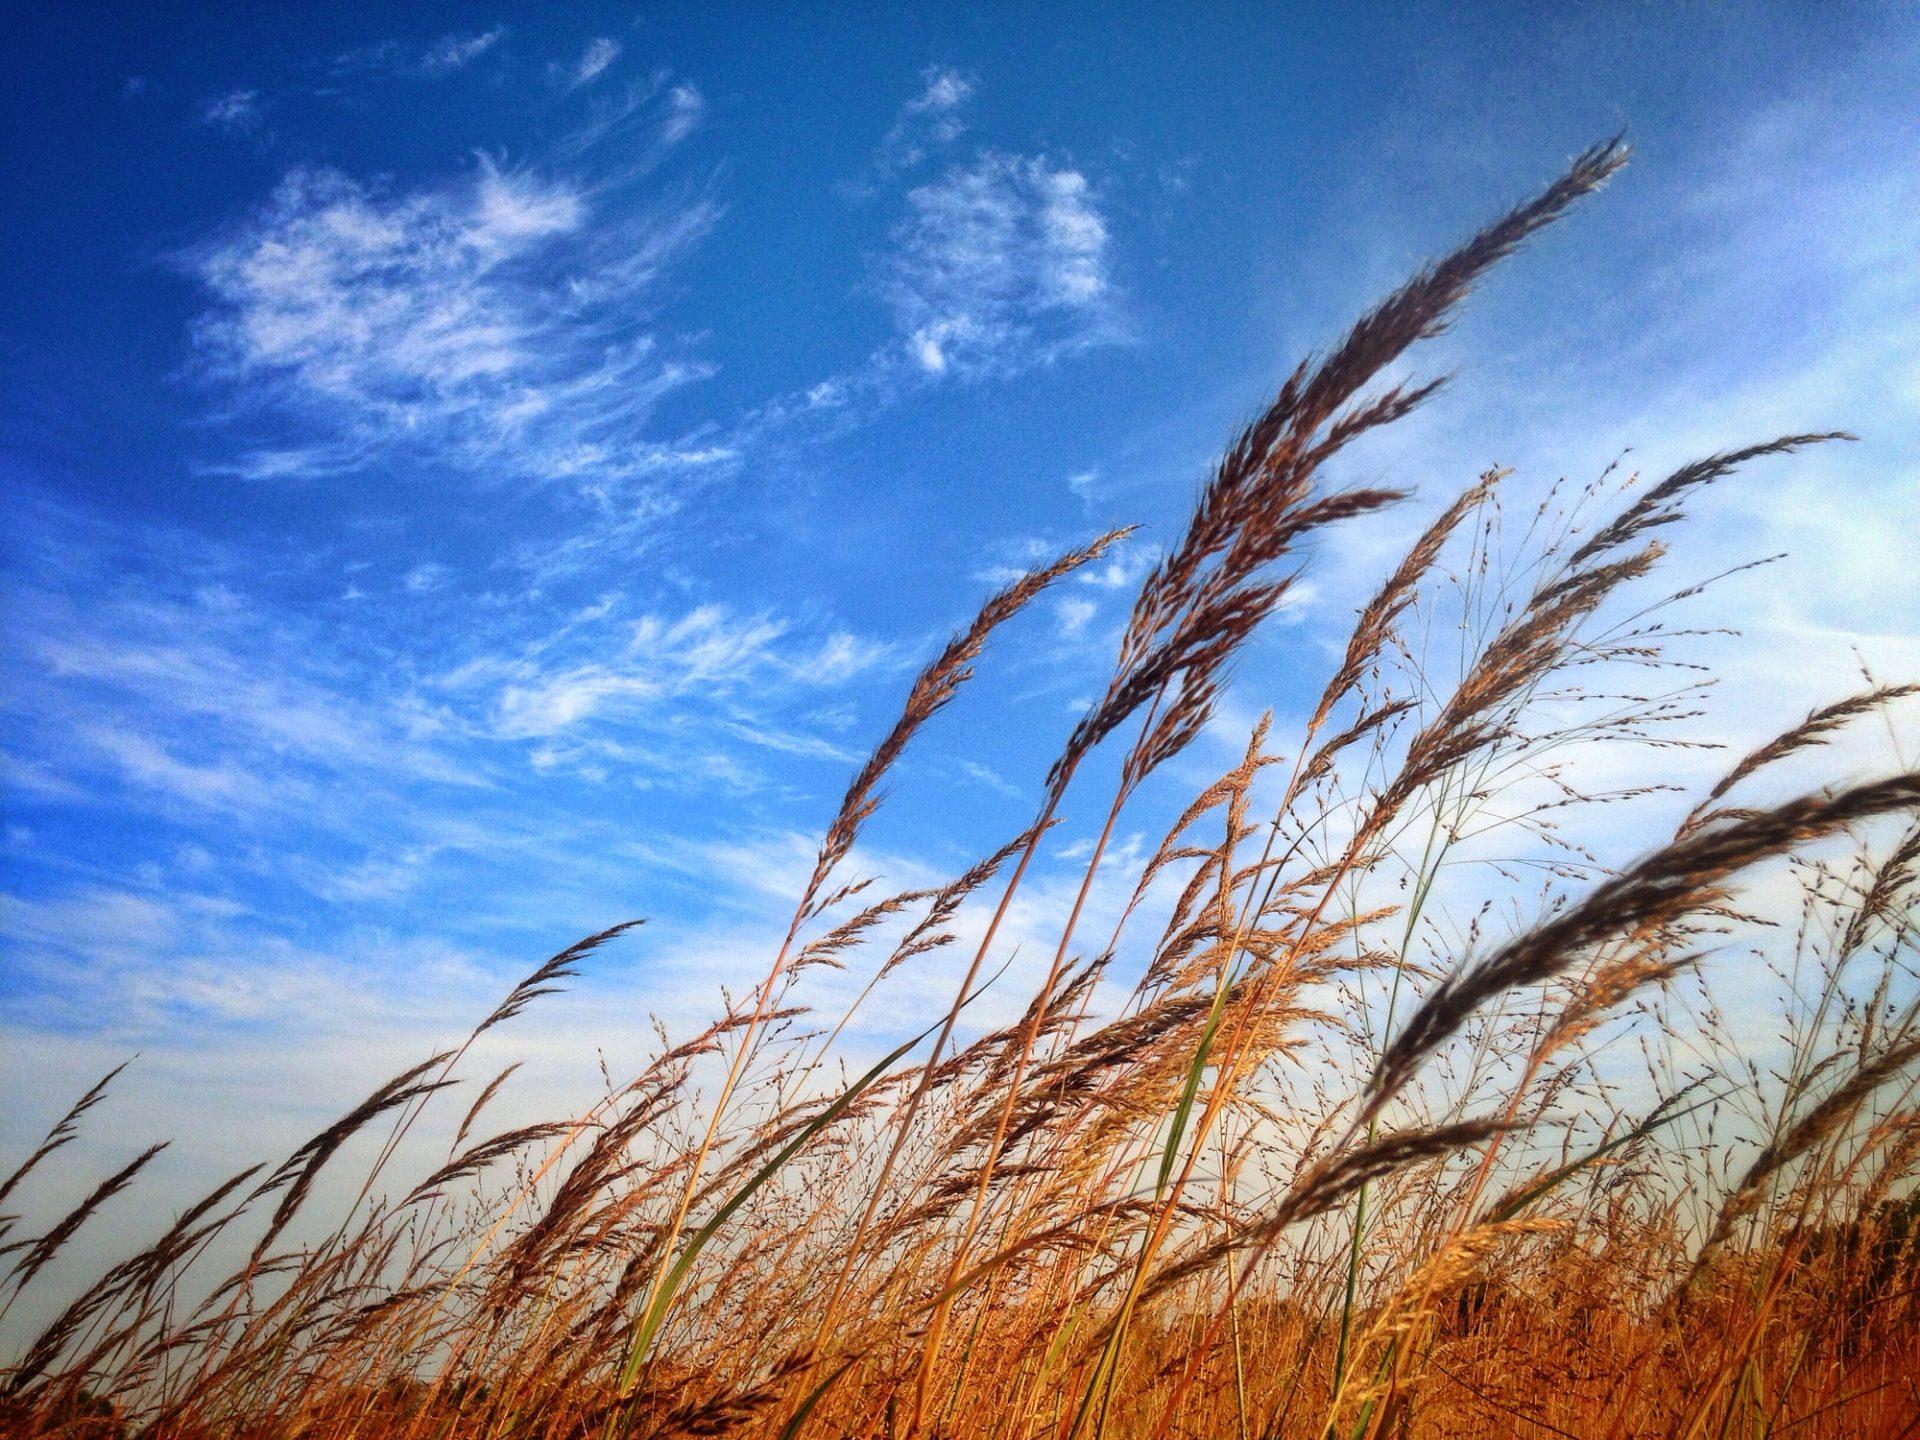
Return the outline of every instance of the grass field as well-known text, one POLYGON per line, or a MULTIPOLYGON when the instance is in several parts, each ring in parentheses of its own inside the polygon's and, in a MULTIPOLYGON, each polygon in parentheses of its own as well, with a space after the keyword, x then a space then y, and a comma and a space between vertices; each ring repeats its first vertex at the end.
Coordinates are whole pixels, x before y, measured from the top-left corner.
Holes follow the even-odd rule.
MULTIPOLYGON (((1920 686, 1869 682, 1728 767, 1669 833, 1646 833, 1630 863, 1602 870, 1580 830, 1659 789, 1705 680, 1668 652, 1687 626, 1724 623, 1659 575, 1690 499, 1751 461, 1845 438, 1794 434, 1707 457, 1661 478, 1610 474, 1509 514, 1497 472, 1468 488, 1381 581, 1331 674, 1247 738, 1244 761, 1189 798, 1116 923, 1091 934, 1076 903, 1018 1020, 982 1034, 970 1006, 1005 963, 1001 931, 1045 834, 1066 813, 1102 824, 1079 898, 1089 898, 1123 814, 1208 725, 1241 645, 1286 600, 1316 537, 1401 498, 1322 479, 1337 453, 1428 399, 1438 382, 1386 381, 1494 264, 1608 178, 1625 156, 1610 144, 1409 282, 1293 375, 1227 450, 1181 537, 1143 582, 1106 689, 1064 739, 1031 827, 942 886, 893 895, 859 876, 855 850, 896 760, 966 681, 998 626, 1114 541, 1108 535, 1010 584, 925 670, 822 838, 813 875, 758 981, 701 1033, 672 1040, 583 1114, 495 1133, 487 1109, 507 1076, 466 1075, 468 1044, 407 1069, 288 1157, 229 1178, 142 1252, 97 1264, 98 1280, 5 1357, 0 1404, 8 1434, 339 1437, 858 1436, 1888 1436, 1920 1433, 1920 1299, 1914 1230, 1920 1137, 1919 777, 1901 763, 1898 720, 1920 686), (880 1058, 851 1045, 855 1017, 809 1009, 807 975, 830 965, 867 984, 854 1010, 936 954, 965 970, 944 1020, 880 1058), (1877 731, 1890 738, 1882 778, 1823 787, 1822 746, 1877 731), (322 1213, 324 1167, 372 1137, 381 1156, 342 1213, 322 1213), (1741 1009, 1715 1005, 1714 974, 1742 967, 1741 1009), (1592 754, 1632 759, 1595 789, 1592 754), (429 1138, 445 1163, 402 1173, 429 1138)), ((95 1212, 138 1179, 148 1151, 40 1234, 0 1233, 15 1298, 63 1251, 85 1250, 95 1212)), ((565 979, 622 925, 553 956, 473 1032, 490 1032, 565 979)), ((104 1080, 0 1186, 0 1205, 86 1123, 104 1080)))

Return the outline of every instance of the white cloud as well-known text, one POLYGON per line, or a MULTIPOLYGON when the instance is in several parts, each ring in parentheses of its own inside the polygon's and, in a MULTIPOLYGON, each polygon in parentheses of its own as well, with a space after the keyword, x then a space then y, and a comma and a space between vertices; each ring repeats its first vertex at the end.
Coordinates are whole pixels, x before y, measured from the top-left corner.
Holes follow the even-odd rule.
POLYGON ((1056 629, 1062 639, 1074 639, 1082 636, 1099 609, 1097 604, 1091 600, 1070 595, 1055 602, 1056 629))
POLYGON ((904 105, 881 143, 878 167, 883 176, 916 166, 935 148, 953 143, 967 128, 962 112, 976 89, 974 80, 951 66, 933 65, 922 72, 922 91, 904 105))
MULTIPOLYGON (((345 675, 308 632, 269 620, 232 597, 214 590, 187 604, 128 581, 119 596, 80 607, 42 591, 16 590, 7 597, 10 611, 35 622, 7 651, 11 682, 0 710, 61 786, 50 798, 82 806, 102 803, 169 816, 215 811, 257 826, 293 820, 325 830, 356 823, 353 806, 315 815, 311 798, 353 774, 362 799, 377 804, 381 788, 434 782, 469 789, 481 776, 472 758, 450 755, 402 694, 345 675)), ((13 784, 30 785, 34 774, 17 771, 13 784)))
POLYGON ((698 128, 705 112, 705 99, 697 86, 687 81, 672 82, 669 73, 659 70, 646 76, 591 86, 572 85, 573 67, 554 63, 548 70, 553 81, 569 91, 580 91, 579 105, 587 112, 583 123, 560 139, 552 152, 557 160, 576 161, 596 150, 610 157, 614 175, 631 181, 649 173, 698 128))
MULTIPOLYGON (((329 1026, 413 982, 367 980, 352 967, 427 927, 481 950, 565 940, 663 901, 662 884, 695 890, 697 907, 729 903, 704 875, 697 885, 620 852, 634 813, 578 806, 583 782, 699 795, 691 829, 710 837, 712 798, 729 790, 785 797, 821 784, 829 802, 858 756, 820 732, 842 725, 849 684, 891 653, 855 634, 712 606, 638 615, 618 590, 587 597, 529 640, 511 641, 518 619, 462 600, 464 666, 432 674, 420 643, 267 610, 248 590, 272 559, 163 542, 170 564, 164 581, 143 575, 144 533, 74 542, 71 522, 37 512, 26 573, 10 576, 3 604, 18 623, 0 643, 0 726, 31 760, 5 759, 8 797, 25 809, 7 834, 20 877, 0 899, 0 942, 36 1025, 112 1034, 137 1049, 151 1036, 224 1048, 220 1027, 272 1028, 297 1011, 329 1026), (45 842, 40 815, 62 836, 108 826, 119 839, 111 869, 45 842), (59 592, 111 571, 113 592, 77 602, 59 592)), ((403 1007, 393 1031, 417 1039, 452 1012, 482 1013, 505 985, 468 964, 435 982, 433 1003, 403 1007)), ((686 819, 648 800, 645 832, 670 852, 686 819)), ((445 600, 401 589, 382 606, 412 616, 445 600)))
POLYGON ((570 233, 579 227, 585 214, 581 195, 563 183, 546 184, 526 175, 504 175, 489 164, 482 169, 472 225, 463 238, 491 258, 511 259, 516 247, 545 238, 570 233))
POLYGON ((423 47, 387 39, 340 55, 331 66, 336 75, 370 74, 433 79, 451 75, 467 68, 498 45, 507 33, 505 25, 478 32, 449 32, 423 47))
POLYGON ((228 761, 215 760, 198 764, 182 759, 161 743, 140 734, 98 726, 83 737, 117 765, 126 780, 139 787, 164 794, 197 806, 245 815, 255 814, 271 805, 299 800, 307 793, 304 785, 296 792, 284 787, 277 791, 245 769, 228 761))
POLYGON ((1073 577, 1076 584, 1103 590, 1132 593, 1161 556, 1158 547, 1136 542, 1123 542, 1112 549, 1102 559, 1075 572, 1073 577))
POLYGON ((536 478, 590 478, 605 486, 658 469, 658 448, 642 439, 643 424, 660 396, 707 373, 703 364, 661 353, 659 342, 632 324, 664 267, 709 228, 717 212, 704 198, 649 215, 616 212, 586 181, 510 168, 483 157, 471 174, 448 184, 401 191, 325 169, 295 169, 257 213, 185 257, 212 300, 193 330, 202 375, 231 388, 239 417, 299 418, 316 434, 289 442, 281 425, 272 440, 209 467, 263 479, 315 477, 358 468, 402 451, 469 468, 536 478))
POLYGON ((1007 373, 1119 337, 1118 313, 1108 265, 1109 232, 1084 175, 1046 160, 990 152, 907 194, 908 215, 893 228, 894 250, 880 283, 910 358, 929 374, 977 375, 1007 373))
POLYGON ((959 768, 964 775, 984 787, 1009 798, 1022 798, 1022 791, 989 766, 973 761, 960 761, 959 768))
POLYGON ((810 685, 832 686, 841 684, 869 671, 891 653, 887 646, 871 640, 842 631, 829 634, 812 654, 801 657, 791 667, 796 678, 810 685))
MULTIPOLYGON (((890 247, 870 269, 870 288, 892 312, 896 335, 852 367, 766 401, 733 427, 743 447, 783 433, 818 441, 862 424, 931 381, 1008 376, 1129 337, 1121 297, 1110 270, 1110 233, 1095 189, 1081 172, 1047 158, 987 151, 904 193, 904 213, 889 230, 890 247)), ((923 88, 882 143, 878 177, 888 179, 902 156, 923 159, 922 139, 950 143, 966 129, 959 113, 973 94, 973 80, 950 67, 935 66, 923 73, 923 88)), ((839 187, 847 195, 870 199, 879 187, 866 182, 839 187)))
POLYGON ((704 115, 705 100, 698 88, 688 82, 671 87, 668 93, 668 113, 661 132, 662 143, 667 146, 676 145, 689 136, 699 125, 704 115))
POLYGON ((415 594, 427 594, 444 588, 453 574, 448 567, 437 562, 423 562, 409 571, 403 579, 404 588, 415 594))
POLYGON ((922 73, 925 86, 922 94, 905 107, 906 113, 949 115, 972 95, 974 87, 972 80, 951 67, 932 66, 922 73))
POLYGON ((264 120, 257 90, 244 89, 209 98, 201 104, 199 115, 200 123, 239 133, 251 133, 259 129, 264 120))
POLYGON ((452 33, 442 37, 431 45, 420 58, 419 67, 422 73, 429 75, 443 75, 465 68, 495 46, 506 33, 503 25, 484 32, 465 34, 452 33))
POLYGON ((706 605, 673 619, 648 614, 628 624, 626 641, 612 658, 554 662, 544 649, 515 658, 491 656, 467 663, 445 677, 444 684, 457 692, 479 686, 490 695, 494 732, 506 739, 551 738, 593 719, 628 717, 701 698, 724 697, 781 669, 774 647, 787 631, 783 623, 766 616, 737 617, 718 605, 706 605))
POLYGON ((597 79, 611 66, 621 53, 621 45, 610 37, 596 37, 588 45, 571 71, 570 88, 578 88, 589 84, 597 79))

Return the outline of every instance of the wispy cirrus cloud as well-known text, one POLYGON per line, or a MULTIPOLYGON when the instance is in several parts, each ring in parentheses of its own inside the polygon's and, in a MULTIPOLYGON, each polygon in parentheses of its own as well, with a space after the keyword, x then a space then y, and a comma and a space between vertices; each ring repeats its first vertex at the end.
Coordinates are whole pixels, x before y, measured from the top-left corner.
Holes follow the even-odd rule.
MULTIPOLYGON (((14 591, 8 609, 30 623, 18 642, 5 647, 15 683, 0 708, 10 730, 36 756, 45 756, 67 787, 59 799, 112 804, 198 823, 209 815, 229 815, 252 827, 297 826, 356 834, 368 816, 309 814, 313 796, 338 792, 347 775, 396 843, 406 838, 405 815, 439 813, 454 793, 505 792, 527 782, 531 772, 577 771, 590 776, 611 757, 636 777, 698 787, 705 764, 733 752, 773 752, 846 761, 836 730, 812 713, 822 698, 894 662, 893 650, 880 642, 842 630, 810 628, 769 612, 740 612, 717 602, 678 611, 638 608, 613 594, 556 626, 517 637, 493 629, 470 640, 466 656, 426 671, 421 657, 331 653, 323 629, 293 629, 252 604, 204 592, 166 597, 137 587, 128 598, 84 611, 40 588, 14 591)), ((736 753, 723 767, 740 787, 760 783, 736 753)), ((413 570, 400 589, 430 603, 413 570)))
MULTIPOLYGON (((646 207, 576 172, 544 174, 482 158, 470 174, 408 190, 324 168, 294 168, 259 209, 182 258, 210 301, 192 330, 198 374, 229 393, 233 419, 259 422, 269 436, 211 467, 268 480, 341 473, 398 453, 536 479, 589 478, 605 485, 658 471, 672 453, 641 440, 645 420, 659 397, 707 373, 704 363, 670 349, 642 325, 661 274, 713 224, 719 208, 709 195, 646 207)), ((660 144, 672 145, 689 132, 684 101, 670 98, 655 117, 660 144)))
POLYGON ((276 802, 304 803, 312 798, 312 787, 305 785, 273 787, 242 765, 215 756, 196 761, 182 757, 176 748, 158 739, 113 726, 97 724, 75 734, 117 769, 122 780, 136 789, 158 794, 197 808, 239 816, 255 815, 276 802))
MULTIPOLYGON (((543 103, 576 108, 579 128, 517 164, 487 155, 442 178, 402 182, 310 164, 288 169, 270 196, 177 259, 201 289, 189 371, 217 397, 227 450, 200 469, 290 482, 378 469, 424 477, 449 471, 541 481, 601 503, 595 523, 556 537, 539 524, 478 546, 394 530, 337 535, 260 575, 219 562, 198 582, 119 564, 104 540, 23 576, 9 612, 30 617, 0 649, 16 682, 1 703, 16 796, 34 781, 19 843, 54 856, 45 836, 111 810, 149 847, 135 876, 34 870, 15 911, 48 977, 100 957, 101 1013, 154 996, 153 1015, 218 1017, 228 977, 268 940, 320 956, 312 983, 332 985, 324 956, 346 919, 406 935, 432 894, 434 924, 477 951, 574 914, 603 923, 610 897, 663 882, 663 867, 612 849, 635 802, 664 852, 708 831, 716 793, 783 824, 786 807, 830 805, 855 754, 856 696, 906 662, 893 647, 825 621, 794 618, 727 587, 634 585, 630 569, 687 476, 727 469, 776 449, 756 415, 656 437, 654 406, 708 367, 659 317, 663 283, 721 213, 709 188, 664 194, 639 184, 703 122, 705 101, 692 83, 609 74, 572 99, 547 87, 543 103), (57 898, 97 911, 99 935, 63 953, 57 898), (561 619, 550 606, 590 586, 604 598, 561 619), (243 900, 279 915, 214 914, 243 900), (111 593, 73 577, 120 574, 111 593)), ((983 152, 892 196, 901 214, 876 273, 887 316, 865 363, 805 390, 806 405, 866 414, 943 378, 1015 373, 1104 338, 1118 314, 1100 198, 1080 172, 1054 159, 983 152)), ((972 81, 932 70, 905 111, 926 156, 959 138, 972 81)), ((427 50, 366 59, 362 68, 423 75, 427 50)), ((974 788, 1006 797, 1011 784, 985 765, 965 769, 974 788)), ((693 904, 718 904, 707 876, 693 904)))
MULTIPOLYGON (((1110 231, 1098 194, 1084 172, 1044 155, 1021 155, 986 148, 903 194, 904 213, 890 228, 890 249, 877 267, 876 284, 905 340, 908 359, 926 375, 1006 373, 1120 336, 1121 329, 1111 268, 1110 231)), ((920 91, 905 102, 877 148, 876 175, 885 183, 954 145, 969 129, 968 112, 979 88, 975 77, 953 66, 935 64, 920 73, 920 91)), ((850 193, 868 199, 877 187, 857 184, 850 193)))
POLYGON ((444 77, 466 69, 498 46, 508 32, 504 25, 497 25, 487 30, 474 32, 450 32, 425 45, 394 40, 381 41, 340 54, 331 65, 335 75, 347 76, 356 74, 389 75, 431 79, 444 77))
POLYGON ((905 104, 879 147, 877 181, 844 182, 836 188, 849 200, 864 203, 887 191, 899 209, 882 248, 871 261, 866 290, 889 310, 893 333, 855 365, 759 405, 732 428, 742 449, 779 437, 820 439, 862 425, 921 388, 946 381, 1009 377, 1130 336, 1123 296, 1114 278, 1111 233, 1100 193, 1083 172, 1051 157, 982 150, 925 183, 903 190, 894 172, 957 140, 967 130, 963 112, 976 93, 974 78, 946 65, 924 70, 921 91, 905 104))
POLYGON ((722 607, 710 604, 673 619, 647 614, 629 623, 626 641, 611 658, 573 660, 545 654, 546 644, 514 658, 488 657, 468 663, 445 678, 449 688, 459 691, 479 683, 492 696, 489 707, 497 735, 510 739, 550 738, 597 719, 633 718, 638 712, 703 695, 732 695, 771 666, 773 648, 785 627, 767 616, 734 617, 722 607))
POLYGON ((590 41, 580 56, 567 73, 568 86, 575 89, 591 84, 602 76, 618 58, 622 49, 619 42, 609 37, 601 36, 590 41))
POLYGON ((705 113, 705 100, 698 88, 690 83, 682 83, 674 86, 667 92, 668 114, 661 131, 663 144, 676 145, 692 134, 701 123, 705 113))
POLYGON ((259 130, 264 122, 264 114, 258 90, 237 89, 205 99, 199 107, 198 119, 201 124, 241 134, 251 134, 259 130))
POLYGON ((893 251, 882 265, 878 284, 911 359, 927 374, 973 377, 1014 371, 1120 338, 1122 328, 1110 266, 1110 234, 1095 193, 1084 173, 1048 160, 991 151, 906 194, 906 214, 892 230, 893 251))
MULTIPOLYGON (((836 627, 711 602, 674 609, 610 593, 569 617, 518 619, 516 610, 391 580, 383 611, 345 623, 340 609, 305 617, 274 604, 237 554, 205 552, 184 576, 147 574, 140 537, 75 526, 59 509, 37 503, 32 514, 37 543, 0 595, 14 625, 0 647, 9 682, 0 697, 10 829, 9 888, 59 895, 90 874, 122 887, 136 879, 150 892, 250 896, 323 934, 340 923, 332 907, 395 905, 402 923, 409 893, 509 867, 532 908, 542 892, 610 883, 572 850, 600 809, 581 800, 603 784, 673 793, 792 793, 804 773, 833 791, 853 758, 840 739, 848 718, 821 705, 896 659, 888 646, 836 627), (133 858, 102 872, 75 863, 107 813, 133 858), (422 616, 451 605, 465 617, 464 631, 424 651, 416 640, 422 616), (59 847, 59 884, 26 880, 59 847), (94 591, 89 576, 115 573, 113 594, 94 591)), ((655 815, 659 833, 706 824, 703 812, 655 815)))
POLYGON ((427 75, 442 75, 465 68, 493 48, 506 33, 503 25, 483 32, 445 35, 429 46, 418 62, 420 70, 427 75))
POLYGON ((849 755, 806 717, 809 699, 841 689, 892 658, 887 646, 840 630, 810 637, 796 634, 788 620, 764 613, 741 613, 711 602, 678 614, 630 613, 610 597, 554 632, 511 650, 474 657, 434 681, 435 690, 457 705, 474 707, 480 725, 495 740, 530 744, 537 767, 593 767, 599 760, 645 753, 644 766, 668 784, 681 774, 715 776, 747 789, 758 783, 735 759, 720 762, 735 740, 752 749, 843 760, 849 755))
POLYGON ((919 165, 934 149, 954 143, 967 129, 965 110, 977 87, 974 78, 951 66, 932 65, 922 72, 922 91, 903 105, 895 121, 881 142, 877 165, 884 176, 919 165))
MULTIPOLYGON (((1128 337, 1125 308, 1112 272, 1111 234, 1098 192, 1083 172, 1050 158, 987 150, 898 195, 901 212, 888 230, 888 245, 873 262, 868 288, 890 311, 894 335, 857 366, 764 404, 737 427, 744 442, 785 430, 827 435, 860 423, 922 386, 943 381, 1006 378, 1128 337)), ((950 113, 972 95, 972 82, 952 70, 927 71, 926 89, 905 111, 947 117, 942 135, 958 136, 961 126, 950 113)), ((876 192, 852 187, 864 199, 876 192)))
POLYGON ((453 754, 443 722, 403 689, 377 687, 324 652, 318 633, 298 629, 215 585, 179 596, 126 579, 117 598, 76 600, 47 582, 11 588, 6 605, 29 625, 4 649, 14 682, 0 712, 35 753, 47 756, 84 797, 159 813, 223 812, 263 823, 303 812, 308 797, 350 770, 379 785, 450 784, 463 788, 483 779, 472 758, 453 754))

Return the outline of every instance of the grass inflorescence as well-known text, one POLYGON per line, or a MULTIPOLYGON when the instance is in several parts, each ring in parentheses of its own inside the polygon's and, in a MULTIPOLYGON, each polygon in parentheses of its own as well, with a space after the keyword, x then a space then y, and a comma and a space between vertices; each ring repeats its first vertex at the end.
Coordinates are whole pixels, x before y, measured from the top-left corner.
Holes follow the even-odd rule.
MULTIPOLYGON (((1181 536, 1143 580, 1105 686, 1062 739, 1029 823, 947 882, 889 895, 851 871, 892 766, 967 681, 999 626, 1124 537, 1105 535, 1008 585, 930 664, 828 825, 790 923, 756 985, 577 1116, 489 1132, 483 1121, 512 1067, 454 1101, 473 1042, 552 990, 629 924, 584 939, 538 967, 457 1047, 406 1068, 283 1160, 230 1176, 14 1347, 0 1376, 0 1420, 12 1435, 340 1437, 919 1436, 1192 1437, 1910 1435, 1920 1421, 1915 1167, 1920 1164, 1920 1014, 1914 898, 1920 879, 1920 777, 1895 761, 1877 778, 1777 795, 1838 732, 1898 713, 1920 686, 1868 682, 1727 767, 1673 830, 1608 868, 1575 825, 1657 793, 1706 685, 1669 661, 1671 596, 1644 593, 1690 500, 1750 462, 1846 437, 1799 433, 1715 454, 1644 486, 1611 473, 1508 524, 1497 470, 1441 510, 1375 592, 1290 730, 1266 717, 1142 860, 1114 855, 1123 815, 1210 726, 1241 647, 1287 599, 1315 538, 1401 500, 1394 489, 1332 486, 1329 461, 1430 398, 1442 383, 1382 379, 1435 334, 1485 272, 1620 168, 1615 141, 1392 293, 1325 355, 1302 364, 1227 449, 1181 536), (1097 835, 1031 995, 987 1024, 976 1002, 1004 973, 1007 925, 1052 828, 1071 814, 1097 835), (899 973, 938 963, 956 979, 947 1010, 881 1057, 850 1046, 854 1018, 899 973), (1753 1063, 1750 1022, 1714 1005, 1711 967, 1739 955, 1746 995, 1779 981, 1778 1054, 1753 1063), (342 1214, 325 1217, 317 1180, 357 1138, 378 1152, 342 1214), (868 977, 845 1013, 815 1018, 806 977, 822 966, 868 977), (1595 747, 1636 755, 1640 779, 1597 793, 1581 780, 1595 747), (397 1171, 446 1108, 447 1152, 415 1177, 397 1171), (1103 907, 1095 883, 1120 876, 1128 893, 1103 907)), ((39 1235, 0 1226, 9 1307, 159 1150, 126 1163, 39 1235)), ((75 1136, 109 1074, 0 1185, 0 1203, 75 1136)))

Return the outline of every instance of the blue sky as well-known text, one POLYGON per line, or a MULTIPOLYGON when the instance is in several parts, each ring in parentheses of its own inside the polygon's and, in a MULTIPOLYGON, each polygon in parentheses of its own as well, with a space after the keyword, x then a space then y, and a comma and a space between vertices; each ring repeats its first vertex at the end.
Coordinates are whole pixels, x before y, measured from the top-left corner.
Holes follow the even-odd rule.
MULTIPOLYGON (((1513 464, 1518 495, 1628 459, 1648 467, 1791 430, 1850 427, 1862 443, 1760 468, 1701 504, 1675 582, 1781 550, 1790 560, 1722 587, 1709 618, 1747 633, 1710 651, 1725 673, 1711 735, 1757 740, 1856 684, 1860 656, 1885 680, 1920 675, 1920 424, 1920 27, 1905 6, 1041 7, 540 7, 31 7, 1 56, 6 271, 0 276, 4 833, 0 878, 0 1142, 11 1150, 111 1063, 141 1053, 111 1120, 123 1139, 231 1117, 167 1159, 181 1172, 280 1147, 479 1015, 529 966, 582 933, 637 914, 652 921, 521 1035, 539 1100, 639 1052, 650 1010, 684 1026, 757 977, 841 790, 924 660, 1003 574, 1121 522, 1140 536, 1019 620, 901 769, 863 860, 902 884, 953 870, 1029 819, 1048 760, 1103 677, 1133 585, 1177 529, 1212 456, 1284 373, 1411 269, 1623 128, 1637 159, 1613 187, 1500 271, 1414 368, 1457 378, 1426 411, 1348 457, 1346 477, 1417 487, 1417 501, 1324 542, 1299 603, 1260 639, 1186 780, 1231 761, 1260 708, 1296 714, 1353 607, 1421 521, 1487 465, 1513 464)), ((880 1007, 881 1027, 934 1003, 934 986, 880 1007)), ((1069 814, 1059 851, 1098 817, 1069 814)))

